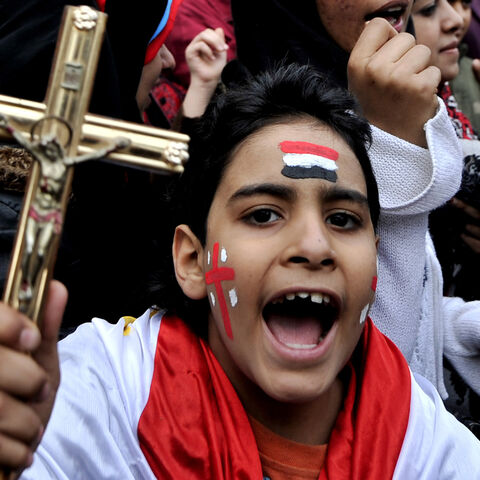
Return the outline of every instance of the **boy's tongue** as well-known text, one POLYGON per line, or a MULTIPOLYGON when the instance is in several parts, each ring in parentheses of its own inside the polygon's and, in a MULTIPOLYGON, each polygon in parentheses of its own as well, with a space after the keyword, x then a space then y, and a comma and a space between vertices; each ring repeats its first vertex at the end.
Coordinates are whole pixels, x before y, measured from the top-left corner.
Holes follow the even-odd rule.
POLYGON ((314 317, 291 317, 283 315, 278 315, 272 314, 266 321, 268 327, 278 341, 284 344, 292 346, 297 345, 317 345, 322 333, 322 328, 318 319, 314 317))

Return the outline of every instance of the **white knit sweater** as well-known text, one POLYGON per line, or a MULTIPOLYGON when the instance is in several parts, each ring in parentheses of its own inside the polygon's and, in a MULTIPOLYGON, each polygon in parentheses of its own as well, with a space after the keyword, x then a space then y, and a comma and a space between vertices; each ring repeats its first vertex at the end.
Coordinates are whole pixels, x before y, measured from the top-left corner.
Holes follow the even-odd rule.
POLYGON ((373 126, 373 142, 369 153, 379 188, 381 211, 378 228, 379 240, 379 267, 376 299, 371 311, 371 317, 382 332, 394 341, 404 354, 412 370, 428 378, 436 387, 443 399, 448 396, 444 385, 442 359, 444 353, 465 380, 476 392, 480 394, 480 301, 466 303, 462 299, 442 297, 443 282, 441 271, 428 230, 428 216, 431 211, 448 201, 456 192, 460 185, 463 159, 461 148, 446 111, 443 101, 439 100, 439 108, 435 117, 425 124, 428 150, 406 142, 373 126))

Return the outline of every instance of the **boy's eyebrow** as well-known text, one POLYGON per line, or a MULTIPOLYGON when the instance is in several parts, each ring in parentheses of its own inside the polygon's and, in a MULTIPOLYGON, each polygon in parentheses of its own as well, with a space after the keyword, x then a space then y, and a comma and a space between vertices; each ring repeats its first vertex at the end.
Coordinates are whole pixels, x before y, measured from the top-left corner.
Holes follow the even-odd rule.
POLYGON ((326 191, 322 194, 323 200, 327 202, 332 201, 345 200, 360 204, 364 204, 369 208, 368 198, 363 194, 357 190, 345 188, 344 187, 334 186, 326 191))
POLYGON ((270 183, 263 183, 257 184, 250 185, 243 187, 238 190, 232 195, 228 201, 229 204, 239 198, 252 196, 257 195, 268 195, 280 198, 287 201, 291 201, 295 199, 297 195, 295 191, 287 186, 270 183))
MULTIPOLYGON (((260 183, 246 186, 239 189, 229 198, 228 203, 235 201, 236 199, 258 195, 268 195, 280 198, 286 201, 292 201, 296 199, 297 195, 296 191, 288 186, 271 183, 260 183)), ((336 186, 331 187, 321 193, 322 200, 325 202, 332 202, 341 200, 345 200, 364 205, 369 209, 369 203, 367 197, 357 190, 336 186)))

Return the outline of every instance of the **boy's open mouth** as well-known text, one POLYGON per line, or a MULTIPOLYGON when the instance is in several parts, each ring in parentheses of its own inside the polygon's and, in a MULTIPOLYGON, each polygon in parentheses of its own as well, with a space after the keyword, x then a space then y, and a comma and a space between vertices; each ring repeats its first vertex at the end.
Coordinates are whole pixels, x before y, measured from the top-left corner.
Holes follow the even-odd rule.
POLYGON ((336 301, 330 295, 318 293, 296 292, 275 299, 263 308, 263 317, 268 328, 279 342, 293 349, 313 349, 322 342, 338 317, 339 309, 336 301))
POLYGON ((377 11, 367 15, 366 14, 365 21, 369 21, 376 17, 385 18, 394 28, 398 28, 402 24, 401 20, 406 10, 406 5, 393 5, 383 9, 377 11))

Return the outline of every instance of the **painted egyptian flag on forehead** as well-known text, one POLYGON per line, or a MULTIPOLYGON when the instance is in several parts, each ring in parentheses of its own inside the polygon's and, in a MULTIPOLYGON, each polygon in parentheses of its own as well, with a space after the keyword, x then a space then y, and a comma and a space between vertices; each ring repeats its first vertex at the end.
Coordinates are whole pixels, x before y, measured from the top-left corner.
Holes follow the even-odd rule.
POLYGON ((283 159, 285 166, 281 173, 290 178, 318 178, 327 180, 335 183, 337 179, 336 169, 338 168, 336 162, 338 158, 338 152, 328 147, 318 145, 307 142, 299 141, 285 141, 280 143, 280 148, 283 153, 283 159))

